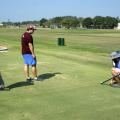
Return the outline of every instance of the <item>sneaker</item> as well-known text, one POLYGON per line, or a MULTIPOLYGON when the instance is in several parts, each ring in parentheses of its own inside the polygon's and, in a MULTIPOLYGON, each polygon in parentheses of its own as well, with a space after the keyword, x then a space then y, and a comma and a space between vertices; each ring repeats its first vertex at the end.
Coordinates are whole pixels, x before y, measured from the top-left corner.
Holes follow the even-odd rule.
POLYGON ((0 88, 0 91, 4 90, 4 88, 0 88))
POLYGON ((33 78, 34 81, 42 81, 44 79, 37 77, 33 78))
POLYGON ((5 88, 3 84, 0 85, 0 90, 4 90, 4 88, 5 88))
POLYGON ((39 79, 36 77, 34 78, 32 79, 36 81, 39 79))
POLYGON ((29 77, 25 80, 28 82, 31 82, 32 80, 33 79, 29 77))

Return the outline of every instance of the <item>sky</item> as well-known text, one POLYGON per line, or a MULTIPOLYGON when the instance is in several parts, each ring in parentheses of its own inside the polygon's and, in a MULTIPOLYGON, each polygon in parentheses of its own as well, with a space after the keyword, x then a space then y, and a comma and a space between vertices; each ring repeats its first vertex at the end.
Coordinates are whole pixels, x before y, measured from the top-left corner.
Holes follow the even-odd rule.
POLYGON ((84 17, 88 17, 103 16, 120 17, 120 0, 0 0, 0 22, 8 22, 6 21, 17 22, 27 21, 31 20, 31 21, 35 20, 39 20, 43 18, 49 19, 54 17, 63 16, 69 16, 84 17))

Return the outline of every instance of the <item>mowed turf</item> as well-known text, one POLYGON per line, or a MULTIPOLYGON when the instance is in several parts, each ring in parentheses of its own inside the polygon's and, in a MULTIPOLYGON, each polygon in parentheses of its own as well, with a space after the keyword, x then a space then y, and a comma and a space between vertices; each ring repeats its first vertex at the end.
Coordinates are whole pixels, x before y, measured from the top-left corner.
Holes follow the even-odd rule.
POLYGON ((105 80, 111 77, 111 61, 108 55, 113 51, 120 50, 120 31, 112 30, 65 30, 57 29, 59 30, 41 29, 36 31, 33 36, 34 38, 35 49, 38 62, 38 76, 42 79, 39 81, 33 83, 35 84, 30 84, 26 83, 23 70, 23 62, 22 57, 20 51, 20 41, 21 35, 26 29, 0 29, 0 45, 4 45, 8 47, 8 52, 0 53, 0 69, 5 85, 11 87, 10 91, 6 91, 0 92, 0 120, 119 120, 120 114, 119 115, 120 105, 120 88, 113 88, 109 86, 101 85, 100 82, 105 80), (62 47, 57 45, 57 38, 64 37, 65 39, 66 45, 62 47))

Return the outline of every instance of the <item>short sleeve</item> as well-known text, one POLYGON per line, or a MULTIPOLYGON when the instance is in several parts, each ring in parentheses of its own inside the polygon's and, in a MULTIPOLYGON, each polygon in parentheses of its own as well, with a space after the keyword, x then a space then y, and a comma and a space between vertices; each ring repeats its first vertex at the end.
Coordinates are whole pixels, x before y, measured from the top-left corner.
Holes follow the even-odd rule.
POLYGON ((29 35, 27 38, 28 43, 32 43, 33 45, 33 39, 32 35, 29 35))

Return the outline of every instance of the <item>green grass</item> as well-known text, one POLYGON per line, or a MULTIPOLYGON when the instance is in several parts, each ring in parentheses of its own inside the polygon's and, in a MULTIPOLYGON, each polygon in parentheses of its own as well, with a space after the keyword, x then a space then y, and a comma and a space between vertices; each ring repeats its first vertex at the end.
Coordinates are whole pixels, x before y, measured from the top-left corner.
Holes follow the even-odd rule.
POLYGON ((120 115, 119 114, 120 107, 119 103, 120 99, 120 92, 119 88, 113 88, 109 86, 100 85, 100 82, 105 80, 111 77, 111 61, 108 55, 113 51, 119 50, 120 38, 120 31, 112 30, 59 30, 61 29, 53 30, 49 30, 45 29, 37 30, 34 34, 35 49, 37 57, 38 63, 38 75, 44 76, 44 79, 42 81, 34 82, 34 85, 25 84, 25 79, 23 69, 23 62, 22 57, 20 53, 20 40, 22 33, 26 30, 22 29, 0 29, 0 44, 7 46, 9 50, 7 53, 0 53, 0 69, 1 73, 7 87, 8 86, 14 84, 14 88, 9 91, 0 92, 0 119, 3 120, 119 120, 120 115), (66 46, 61 47, 57 45, 57 38, 61 37, 65 37, 66 46))

